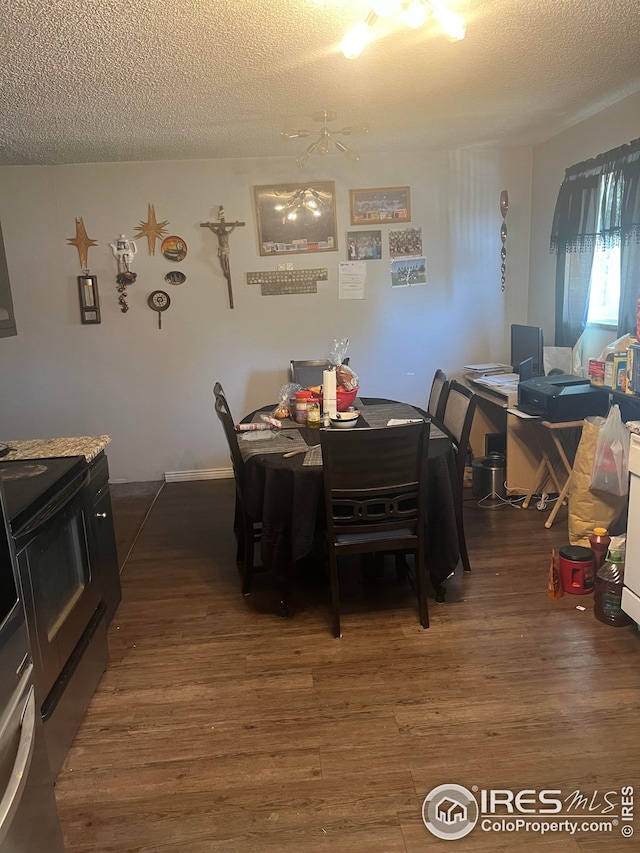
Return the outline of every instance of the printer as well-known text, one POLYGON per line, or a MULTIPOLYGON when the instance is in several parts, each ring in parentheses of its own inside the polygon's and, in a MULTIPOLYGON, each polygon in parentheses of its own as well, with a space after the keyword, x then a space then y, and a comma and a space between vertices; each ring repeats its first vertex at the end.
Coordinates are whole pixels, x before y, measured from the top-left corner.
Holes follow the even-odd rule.
POLYGON ((540 417, 553 423, 581 420, 588 416, 606 416, 609 405, 608 394, 592 386, 589 379, 568 374, 559 374, 532 378, 518 383, 518 408, 527 414, 540 417))

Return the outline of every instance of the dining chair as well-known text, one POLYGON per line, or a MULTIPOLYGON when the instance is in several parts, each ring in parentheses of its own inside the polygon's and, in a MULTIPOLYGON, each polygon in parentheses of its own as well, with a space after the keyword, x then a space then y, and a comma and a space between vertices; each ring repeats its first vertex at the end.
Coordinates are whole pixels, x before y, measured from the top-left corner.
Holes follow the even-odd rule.
POLYGON ((333 633, 336 638, 341 637, 338 559, 344 555, 382 552, 393 553, 410 551, 415 553, 415 587, 417 595, 420 623, 424 629, 429 627, 427 599, 426 536, 427 477, 426 470, 429 441, 430 419, 421 422, 382 428, 366 428, 349 431, 324 429, 320 431, 323 465, 323 473, 332 609, 333 633))
POLYGON ((244 497, 245 479, 245 468, 238 444, 238 437, 226 398, 219 383, 214 386, 215 404, 215 411, 222 424, 224 433, 229 447, 234 475, 236 491, 234 529, 237 539, 236 561, 240 570, 242 583, 242 595, 250 594, 252 578, 255 570, 254 561, 255 544, 260 541, 261 531, 261 520, 253 517, 247 511, 244 497))
POLYGON ((442 422, 445 429, 452 439, 454 446, 456 470, 456 482, 454 491, 455 499, 456 521, 458 535, 460 555, 465 573, 471 571, 464 529, 463 516, 463 489, 466 458, 468 450, 473 419, 477 403, 477 396, 471 389, 453 379, 449 384, 442 422))
POLYGON ((319 359, 317 360, 291 360, 290 365, 290 381, 300 385, 304 388, 316 385, 321 385, 323 381, 323 371, 331 368, 331 362, 327 359, 319 359))
POLYGON ((442 370, 437 369, 433 377, 428 403, 428 414, 435 419, 442 422, 449 385, 448 377, 442 370))

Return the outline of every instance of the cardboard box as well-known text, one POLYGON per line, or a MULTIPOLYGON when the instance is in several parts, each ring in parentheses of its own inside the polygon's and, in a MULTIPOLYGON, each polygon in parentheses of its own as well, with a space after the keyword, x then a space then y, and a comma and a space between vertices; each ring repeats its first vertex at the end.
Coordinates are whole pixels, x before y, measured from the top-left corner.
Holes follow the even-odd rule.
POLYGON ((640 396, 640 342, 631 344, 628 353, 627 376, 627 393, 632 393, 640 396))
POLYGON ((606 358, 604 370, 604 386, 616 390, 620 390, 624 391, 626 388, 627 353, 609 353, 606 358))
POLYGON ((595 386, 604 386, 605 366, 605 362, 595 359, 590 359, 588 365, 588 376, 589 374, 591 384, 595 386))

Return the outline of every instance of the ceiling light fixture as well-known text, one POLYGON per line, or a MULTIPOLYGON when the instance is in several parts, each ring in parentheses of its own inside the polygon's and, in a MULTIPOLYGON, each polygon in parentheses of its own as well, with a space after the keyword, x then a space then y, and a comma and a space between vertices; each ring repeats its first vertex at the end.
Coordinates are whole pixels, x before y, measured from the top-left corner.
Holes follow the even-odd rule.
POLYGON ((282 200, 278 200, 274 206, 274 210, 281 214, 283 225, 288 221, 295 221, 298 217, 298 215, 306 211, 314 217, 321 217, 324 204, 323 196, 318 190, 311 188, 305 188, 286 195, 282 200))
POLYGON ((297 164, 302 168, 312 154, 326 155, 330 152, 332 144, 350 160, 355 162, 359 160, 359 154, 345 145, 339 140, 335 138, 335 134, 348 135, 362 135, 368 133, 368 127, 364 124, 333 130, 329 129, 328 122, 334 121, 338 115, 334 112, 325 110, 318 113, 313 114, 312 118, 316 121, 323 121, 323 126, 319 131, 297 130, 283 131, 282 136, 288 139, 305 138, 317 133, 319 137, 313 141, 297 159, 297 164))
POLYGON ((416 29, 424 25, 431 16, 435 19, 444 33, 452 40, 462 40, 465 36, 465 23, 462 17, 448 9, 442 0, 373 0, 372 7, 365 20, 357 23, 347 34, 342 43, 342 50, 346 58, 354 58, 360 55, 371 38, 371 29, 379 18, 398 17, 410 27, 416 29))

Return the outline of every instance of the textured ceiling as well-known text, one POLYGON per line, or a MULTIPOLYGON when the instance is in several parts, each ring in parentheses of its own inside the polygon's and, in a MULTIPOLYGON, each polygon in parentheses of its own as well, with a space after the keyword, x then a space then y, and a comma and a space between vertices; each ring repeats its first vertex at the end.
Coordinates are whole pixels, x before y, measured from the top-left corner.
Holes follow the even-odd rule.
POLYGON ((346 60, 337 47, 344 33, 369 10, 366 0, 118 0, 6 0, 0 25, 0 165, 299 155, 307 145, 304 140, 285 140, 279 133, 286 128, 315 128, 312 113, 326 109, 338 111, 336 127, 364 122, 371 128, 368 136, 345 141, 360 152, 428 149, 489 144, 535 144, 640 88, 640 17, 638 0, 449 0, 449 6, 467 19, 467 39, 453 44, 433 29, 388 31, 378 22, 373 33, 383 36, 356 60, 346 60))

